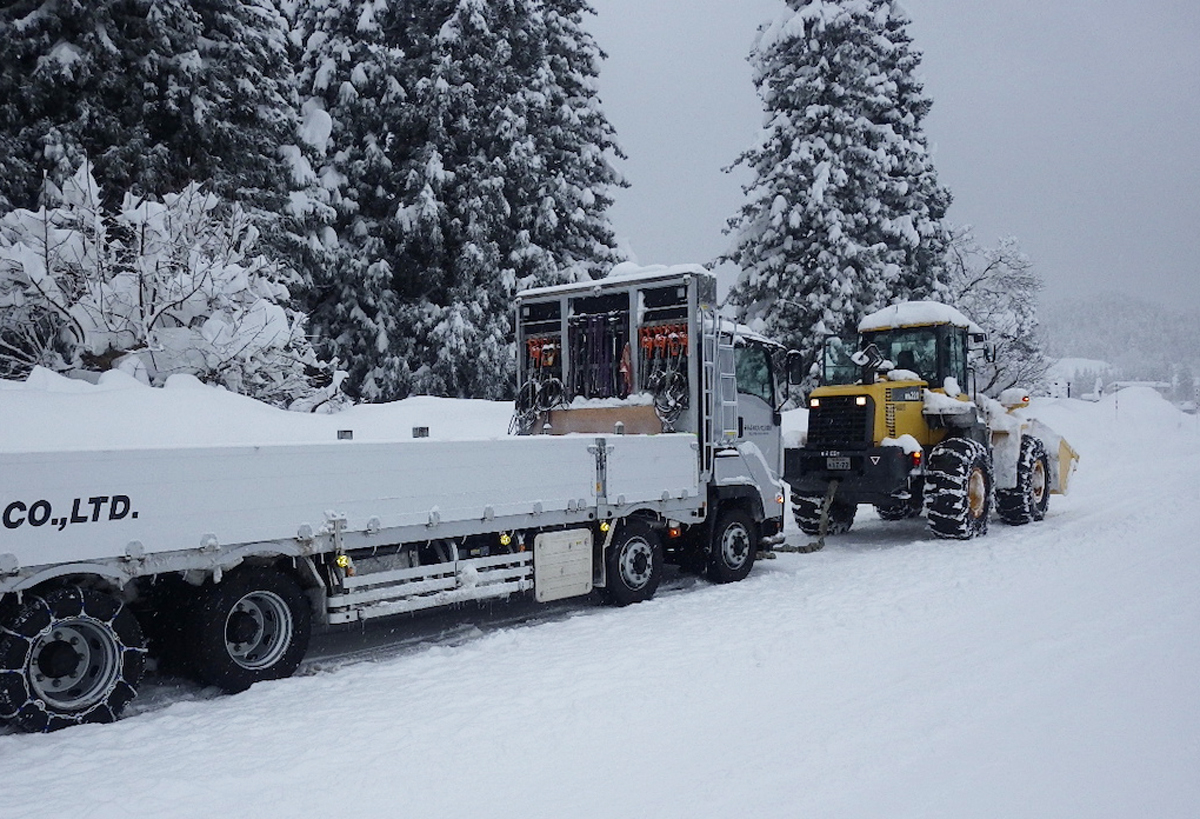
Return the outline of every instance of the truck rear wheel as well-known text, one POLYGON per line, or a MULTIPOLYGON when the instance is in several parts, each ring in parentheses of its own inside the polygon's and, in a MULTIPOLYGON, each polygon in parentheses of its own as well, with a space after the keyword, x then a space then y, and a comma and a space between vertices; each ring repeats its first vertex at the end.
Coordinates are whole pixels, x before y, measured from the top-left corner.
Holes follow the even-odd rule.
POLYGON ((1038 438, 1026 436, 1022 438, 1017 468, 1017 485, 1012 489, 998 489, 996 493, 997 512, 1005 524, 1020 525, 1044 519, 1049 499, 1049 462, 1044 446, 1038 438))
POLYGON ((144 669, 145 641, 135 615, 114 595, 75 586, 64 586, 42 595, 28 595, 5 622, 0 642, 0 715, 25 731, 47 732, 78 724, 112 722, 134 697, 144 669))
POLYGON ((311 632, 311 611, 308 599, 291 575, 270 567, 247 567, 232 571, 219 583, 209 584, 200 589, 200 597, 185 615, 183 633, 195 674, 201 682, 219 687, 229 693, 241 692, 257 682, 288 677, 296 670, 307 648, 311 632))
MULTIPOLYGON (((821 510, 824 499, 824 495, 808 495, 793 491, 791 496, 794 518, 801 531, 808 535, 820 535, 820 526, 821 510)), ((828 534, 841 534, 850 530, 853 524, 857 509, 856 505, 840 501, 835 497, 829 511, 828 534)))
POLYGON ((721 514, 716 523, 707 569, 708 578, 715 583, 735 582, 744 579, 750 572, 755 559, 758 539, 757 528, 752 518, 745 512, 739 509, 729 509, 721 514))
POLYGON ((617 534, 605 557, 607 578, 606 597, 613 605, 624 606, 652 598, 662 578, 664 563, 663 547, 660 538, 647 521, 637 518, 630 518, 623 521, 617 534))
POLYGON ((929 457, 926 494, 929 528, 935 536, 950 539, 969 539, 986 533, 988 517, 991 505, 992 477, 987 448, 975 441, 963 438, 951 438, 934 447, 929 457))

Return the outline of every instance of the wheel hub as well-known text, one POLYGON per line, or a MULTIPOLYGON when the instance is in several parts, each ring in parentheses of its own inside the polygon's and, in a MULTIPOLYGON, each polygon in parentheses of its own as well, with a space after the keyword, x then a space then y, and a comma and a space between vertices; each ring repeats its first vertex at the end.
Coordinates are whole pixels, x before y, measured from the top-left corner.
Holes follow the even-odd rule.
POLYGON ((630 588, 638 589, 650 580, 652 559, 651 547, 644 540, 632 540, 624 546, 620 563, 622 576, 630 588))
MULTIPOLYGON (((69 677, 75 674, 83 658, 79 651, 74 648, 69 641, 62 639, 55 639, 43 647, 39 653, 36 660, 38 671, 47 678, 58 679, 69 677)), ((71 638, 77 642, 77 638, 71 638)))
POLYGON ((120 652, 116 639, 106 624, 84 617, 61 620, 34 640, 29 657, 29 680, 33 693, 51 707, 65 711, 83 710, 103 700, 121 672, 120 652))
POLYGON ((291 642, 292 628, 291 614, 286 602, 277 594, 265 590, 250 593, 239 599, 227 617, 225 627, 226 650, 233 661, 244 668, 254 670, 270 667, 285 654, 291 642))
POLYGON ((721 547, 727 564, 733 567, 740 566, 746 559, 750 551, 750 544, 747 532, 739 526, 732 526, 723 533, 721 547))
POLYGON ((970 516, 975 519, 982 517, 985 512, 986 504, 986 483, 983 470, 976 468, 971 471, 968 481, 968 507, 970 516))

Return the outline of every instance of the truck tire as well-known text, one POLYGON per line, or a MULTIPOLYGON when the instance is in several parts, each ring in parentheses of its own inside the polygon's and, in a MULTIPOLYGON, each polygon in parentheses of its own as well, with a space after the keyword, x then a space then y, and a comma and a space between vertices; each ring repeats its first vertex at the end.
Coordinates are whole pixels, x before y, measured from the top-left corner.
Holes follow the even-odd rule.
POLYGON ((245 567, 230 572, 218 583, 207 584, 199 590, 200 596, 186 613, 182 631, 194 673, 200 682, 218 687, 229 693, 238 693, 261 681, 285 678, 293 674, 306 652, 311 632, 311 610, 309 602, 296 580, 289 574, 270 567, 245 567))
MULTIPOLYGON (((808 535, 819 535, 821 511, 824 495, 808 495, 793 491, 791 496, 794 519, 801 531, 808 535)), ((857 507, 839 500, 835 497, 829 511, 828 535, 842 534, 850 530, 855 518, 857 507)))
POLYGON ((75 586, 63 586, 40 595, 29 593, 6 621, 0 637, 0 716, 24 731, 47 732, 78 724, 112 722, 134 697, 144 669, 145 643, 139 624, 132 612, 114 595, 75 586))
POLYGON ((950 539, 969 539, 986 533, 992 493, 992 476, 987 448, 978 442, 963 438, 951 438, 936 446, 930 454, 926 482, 926 497, 929 528, 935 536, 950 539))
POLYGON ((1017 485, 1012 489, 997 489, 996 494, 997 512, 1004 523, 1011 525, 1020 525, 1044 519, 1049 499, 1049 461, 1043 444, 1040 439, 1027 435, 1022 439, 1017 468, 1017 485))
POLYGON ((758 529, 750 515, 739 509, 729 509, 720 514, 715 527, 707 568, 708 579, 716 583, 726 583, 740 581, 748 575, 754 563, 757 549, 758 529))
POLYGON ((659 536, 647 521, 637 518, 630 518, 623 521, 617 534, 605 557, 607 574, 606 591, 607 601, 614 605, 623 606, 652 598, 662 578, 664 563, 663 547, 659 536))

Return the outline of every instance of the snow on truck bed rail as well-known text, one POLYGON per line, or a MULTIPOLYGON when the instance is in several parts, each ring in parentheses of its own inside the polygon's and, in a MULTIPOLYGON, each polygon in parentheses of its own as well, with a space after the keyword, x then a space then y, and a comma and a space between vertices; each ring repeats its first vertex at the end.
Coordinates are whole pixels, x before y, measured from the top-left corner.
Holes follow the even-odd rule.
POLYGON ((385 404, 356 406, 333 414, 292 413, 202 382, 191 376, 172 376, 163 388, 151 388, 122 372, 109 371, 95 385, 37 368, 25 382, 0 380, 0 452, 17 452, 335 442, 340 430, 352 430, 354 441, 412 441, 414 427, 428 427, 430 439, 453 440, 506 437, 513 408, 511 402, 461 400, 421 396, 385 404))

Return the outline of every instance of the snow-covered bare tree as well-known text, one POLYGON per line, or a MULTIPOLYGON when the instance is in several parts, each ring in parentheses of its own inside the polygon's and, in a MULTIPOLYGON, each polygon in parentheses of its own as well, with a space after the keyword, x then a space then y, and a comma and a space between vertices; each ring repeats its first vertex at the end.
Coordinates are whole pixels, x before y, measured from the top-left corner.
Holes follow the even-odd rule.
POLYGON ((947 301, 958 308, 987 331, 995 350, 995 360, 977 364, 980 390, 995 397, 1003 390, 1015 386, 1033 389, 1041 385, 1049 366, 1042 349, 1037 318, 1037 298, 1043 286, 1041 276, 1014 238, 1002 238, 995 247, 984 248, 979 245, 970 227, 964 226, 951 229, 946 258, 948 281, 947 301))
POLYGON ((946 234, 942 221, 951 196, 939 183, 927 147, 922 123, 932 104, 917 74, 921 55, 912 46, 907 17, 895 0, 787 0, 788 9, 774 22, 761 28, 750 58, 756 84, 767 115, 759 145, 743 154, 735 164, 748 166, 755 178, 745 189, 747 201, 730 223, 734 243, 721 260, 735 262, 742 270, 729 296, 741 319, 797 349, 814 363, 824 335, 852 333, 859 316, 898 300, 934 297, 943 291, 946 234))
POLYGON ((0 338, 0 366, 11 376, 36 363, 57 369, 122 367, 145 375, 151 383, 161 383, 173 373, 188 373, 280 406, 311 405, 336 391, 336 379, 316 357, 304 333, 304 316, 286 307, 296 275, 257 252, 258 229, 241 205, 228 205, 195 183, 160 200, 127 195, 121 208, 109 212, 101 204, 97 182, 85 165, 38 211, 15 209, 0 219, 0 316, 15 312, 51 318, 59 331, 50 355, 31 361, 18 346, 0 338), (329 390, 318 387, 323 369, 329 390))

